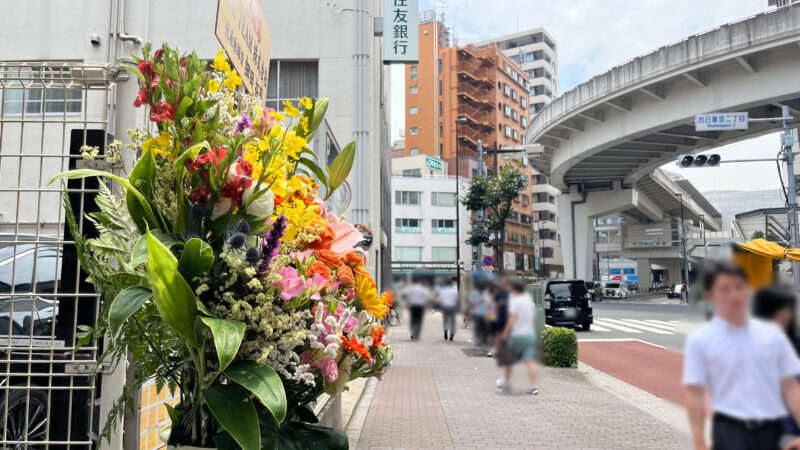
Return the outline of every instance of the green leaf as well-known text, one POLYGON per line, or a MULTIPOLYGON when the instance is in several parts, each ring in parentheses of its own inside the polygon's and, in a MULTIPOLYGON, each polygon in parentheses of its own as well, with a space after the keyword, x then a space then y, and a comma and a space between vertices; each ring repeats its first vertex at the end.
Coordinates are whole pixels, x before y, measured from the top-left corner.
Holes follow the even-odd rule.
POLYGON ((213 416, 244 450, 259 450, 261 446, 260 433, 256 408, 247 391, 239 386, 233 385, 216 385, 204 391, 201 394, 213 416))
POLYGON ((212 331, 220 367, 219 373, 226 369, 232 361, 238 351, 244 335, 245 328, 245 324, 239 321, 209 317, 200 317, 200 320, 208 326, 212 331))
MULTIPOLYGON (((142 263, 146 262, 148 260, 147 247, 147 235, 145 234, 135 243, 131 258, 131 264, 135 267, 142 263)), ((168 248, 181 244, 181 242, 177 240, 170 235, 166 234, 161 231, 156 229, 149 232, 168 248)))
POLYGON ((328 185, 330 188, 328 195, 340 186, 345 181, 351 170, 353 165, 355 152, 355 142, 353 141, 347 144, 337 156, 333 162, 329 170, 328 185))
MULTIPOLYGON (((152 199, 154 194, 155 166, 155 161, 153 156, 153 152, 145 152, 137 162, 128 178, 130 183, 147 199, 152 199)), ((141 204, 141 200, 131 191, 127 191, 125 198, 127 207, 138 229, 143 233, 148 229, 148 224, 150 228, 159 228, 159 224, 147 221, 145 214, 145 205, 141 204)), ((152 203, 148 202, 148 206, 155 214, 157 210, 152 203)))
POLYGON ((152 290, 139 286, 132 286, 120 292, 114 299, 109 310, 109 324, 112 338, 116 336, 123 323, 132 315, 148 300, 153 296, 152 290))
POLYGON ((178 262, 167 246, 162 243, 148 231, 147 236, 148 272, 156 306, 163 320, 179 334, 196 346, 197 344, 194 329, 197 313, 196 298, 190 286, 178 271, 178 262))
POLYGON ((231 366, 224 372, 229 378, 253 392, 270 411, 275 419, 278 423, 282 422, 286 416, 287 404, 286 396, 283 385, 275 370, 266 365, 255 363, 257 362, 249 360, 240 362, 231 366))
MULTIPOLYGON (((186 96, 183 97, 178 106, 175 117, 176 118, 176 122, 183 118, 186 114, 186 112, 189 107, 193 102, 192 98, 186 96)), ((196 78, 196 79, 199 84, 199 78, 196 78)), ((186 88, 190 87, 187 84, 186 88)))
POLYGON ((328 185, 328 181, 323 170, 316 163, 309 159, 301 157, 298 162, 306 167, 311 170, 318 179, 322 185, 326 187, 326 190, 328 185))
POLYGON ((329 97, 323 97, 316 100, 313 107, 312 112, 312 117, 310 121, 308 131, 306 134, 306 138, 310 141, 312 137, 315 133, 317 129, 321 124, 323 120, 328 107, 329 101, 329 97))
POLYGON ((185 245, 179 262, 178 269, 183 277, 194 287, 193 280, 197 277, 201 277, 208 273, 213 263, 214 259, 213 250, 209 244, 198 238, 193 238, 188 240, 185 245))

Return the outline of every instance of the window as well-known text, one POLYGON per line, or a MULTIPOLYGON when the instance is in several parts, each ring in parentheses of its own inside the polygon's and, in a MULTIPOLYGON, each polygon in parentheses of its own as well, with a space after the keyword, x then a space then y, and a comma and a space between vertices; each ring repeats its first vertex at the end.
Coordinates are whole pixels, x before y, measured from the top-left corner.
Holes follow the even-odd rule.
POLYGON ((527 81, 526 80, 524 84, 526 91, 529 91, 530 89, 530 83, 527 81))
POLYGON ((432 247, 431 252, 431 261, 452 261, 456 260, 457 256, 457 251, 456 247, 432 247))
POLYGON ((418 107, 414 106, 413 106, 409 108, 409 113, 410 115, 414 115, 418 114, 418 107))
POLYGON ((508 74, 511 75, 513 72, 513 70, 511 66, 509 65, 506 66, 508 74))
POLYGON ((512 117, 514 120, 518 120, 518 114, 516 110, 512 110, 512 117))
POLYGON ((411 127, 410 130, 410 135, 418 135, 419 131, 418 127, 411 127))
POLYGON ((509 105, 504 105, 504 108, 503 108, 505 116, 510 116, 511 114, 511 109, 509 105))
POLYGON ((431 192, 431 206, 454 206, 456 202, 456 194, 449 192, 431 192))
POLYGON ((402 174, 403 174, 404 177, 414 177, 421 178, 422 174, 421 169, 417 168, 418 169, 411 169, 403 170, 402 174))
POLYGON ((512 99, 516 100, 518 99, 518 95, 516 91, 512 89, 511 94, 512 99))
POLYGON ((439 82, 439 94, 440 96, 443 95, 443 82, 441 79, 439 82))
POLYGON ((19 74, 13 74, 14 78, 24 78, 27 88, 22 89, 18 82, 8 83, 6 89, 0 88, 0 95, 3 99, 2 113, 8 115, 22 115, 24 103, 24 111, 25 115, 55 114, 73 114, 82 112, 83 91, 79 89, 66 89, 63 83, 56 81, 49 87, 43 89, 39 80, 49 83, 54 79, 70 77, 69 68, 62 72, 50 69, 45 73, 38 69, 22 69, 19 74), (32 80, 38 80, 31 83, 32 80))
POLYGON ((420 150, 416 147, 412 147, 410 150, 410 155, 417 155, 419 151, 420 150))
POLYGON ((442 74, 443 72, 443 63, 442 59, 438 59, 438 70, 439 74, 442 74))
MULTIPOLYGON (((440 143, 439 146, 439 154, 441 159, 445 158, 444 157, 443 154, 443 143, 440 143)), ((433 172, 434 171, 430 171, 432 175, 433 172)))
POLYGON ((513 135, 513 139, 517 140, 519 139, 519 135, 517 131, 515 130, 514 129, 512 133, 513 135))
POLYGON ((398 246, 394 248, 394 259, 398 261, 421 261, 422 257, 422 247, 398 246))
POLYGON ((532 222, 532 216, 524 214, 521 214, 521 222, 524 224, 531 224, 532 222))
POLYGON ((527 127, 528 126, 528 122, 526 117, 523 116, 521 119, 521 124, 523 127, 527 127))
POLYGON ((442 138, 443 138, 443 123, 440 122, 439 125, 439 137, 442 138))
POLYGON ((510 96, 510 94, 511 90, 509 85, 508 84, 504 84, 503 88, 505 96, 510 96))
POLYGON ((410 69, 410 79, 413 80, 417 80, 417 74, 418 70, 417 66, 411 66, 410 69))
MULTIPOLYGON (((399 205, 420 205, 421 201, 421 192, 415 191, 395 191, 395 203, 399 205)), ((420 170, 418 169, 411 169, 414 170, 420 170)))
POLYGON ((409 218, 395 218, 395 231, 398 233, 421 233, 421 219, 409 218))
POLYGON ((522 194, 522 202, 523 206, 528 206, 530 202, 530 197, 526 194, 522 194))
POLYGON ((283 102, 287 100, 296 103, 298 98, 305 97, 314 98, 318 97, 318 61, 283 61, 278 60, 270 62, 269 76, 267 91, 266 106, 278 110, 283 110, 283 102))
POLYGON ((443 102, 441 101, 439 101, 439 115, 442 116, 443 116, 443 102))
POLYGON ((512 133, 511 127, 506 125, 504 128, 504 132, 505 136, 509 137, 513 134, 512 133))
POLYGON ((456 234, 456 227, 455 220, 451 219, 432 219, 432 233, 449 234, 456 234))
POLYGON ((418 92, 418 86, 414 85, 416 86, 410 86, 409 91, 410 94, 417 94, 418 92))
POLYGON ((519 221, 519 215, 517 212, 513 211, 511 213, 510 211, 509 218, 507 219, 514 221, 519 221))
POLYGON ((527 106, 527 101, 525 97, 520 97, 520 103, 523 108, 526 108, 527 106))
POLYGON ((525 54, 525 58, 524 61, 526 62, 530 62, 534 60, 534 53, 532 52, 525 54))

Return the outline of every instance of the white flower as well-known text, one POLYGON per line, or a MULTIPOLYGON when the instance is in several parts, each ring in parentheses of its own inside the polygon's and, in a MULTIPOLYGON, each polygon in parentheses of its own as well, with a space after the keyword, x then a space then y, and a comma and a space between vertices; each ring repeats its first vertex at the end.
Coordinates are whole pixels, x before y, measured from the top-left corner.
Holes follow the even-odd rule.
MULTIPOLYGON (((268 187, 268 186, 262 183, 260 188, 258 197, 253 200, 246 208, 248 214, 260 217, 267 217, 271 216, 274 210, 274 194, 268 187), (262 193, 263 190, 267 191, 262 193)), ((243 200, 246 204, 248 198, 255 192, 256 182, 251 187, 246 189, 243 193, 243 200)))
POLYGON ((221 197, 215 205, 212 212, 211 219, 214 220, 220 217, 225 214, 231 209, 232 203, 231 198, 221 197))

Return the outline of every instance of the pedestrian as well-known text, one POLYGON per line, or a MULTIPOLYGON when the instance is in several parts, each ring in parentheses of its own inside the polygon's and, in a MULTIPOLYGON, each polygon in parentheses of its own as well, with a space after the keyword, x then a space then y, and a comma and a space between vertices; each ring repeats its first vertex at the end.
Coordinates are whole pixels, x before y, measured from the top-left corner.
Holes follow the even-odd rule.
POLYGON ((533 300, 527 292, 524 280, 516 279, 511 283, 511 291, 508 304, 508 318, 501 337, 503 344, 507 346, 510 354, 510 359, 504 367, 504 378, 497 380, 497 385, 506 392, 510 392, 511 385, 510 381, 514 363, 522 360, 528 368, 529 386, 525 393, 538 395, 538 388, 536 384, 536 374, 535 353, 537 342, 534 328, 535 308, 533 300))
POLYGON ((410 330, 411 340, 418 340, 422 329, 422 324, 426 305, 428 301, 430 294, 429 290, 424 286, 419 278, 417 277, 412 279, 412 283, 405 288, 403 292, 404 296, 408 302, 410 311, 410 330))
POLYGON ((459 295, 455 280, 449 280, 451 281, 440 289, 438 294, 438 298, 442 313, 444 337, 445 340, 453 340, 456 330, 456 316, 459 300, 459 295))
MULTIPOLYGON (((771 285, 758 289, 753 298, 753 316, 762 319, 772 321, 784 331, 794 347, 796 354, 798 350, 798 336, 795 330, 796 310, 796 298, 791 286, 771 285)), ((787 417, 782 420, 783 432, 780 442, 781 449, 800 436, 800 428, 792 417, 787 417)))
POLYGON ((473 322, 473 336, 475 345, 485 345, 486 327, 486 321, 485 317, 488 311, 487 303, 488 293, 486 282, 477 282, 470 296, 470 316, 473 322))
MULTIPOLYGON (((780 419, 788 415, 787 406, 796 420, 800 415, 800 386, 796 377, 800 372, 800 363, 790 342, 783 331, 773 324, 748 316, 750 293, 745 272, 731 261, 719 261, 709 264, 703 275, 704 296, 716 306, 713 320, 689 337, 685 349, 683 382, 687 389, 687 408, 695 450, 707 449, 704 433, 706 394, 710 396, 710 406, 713 411, 712 426, 712 449, 755 450, 777 448, 783 431, 780 419)), ((800 438, 787 445, 784 449, 800 449, 800 438)))
POLYGON ((508 312, 508 302, 510 294, 509 289, 509 282, 507 277, 503 276, 499 279, 493 298, 494 320, 492 325, 494 333, 493 345, 492 349, 488 352, 487 356, 492 357, 499 347, 501 341, 501 337, 506 325, 508 312))

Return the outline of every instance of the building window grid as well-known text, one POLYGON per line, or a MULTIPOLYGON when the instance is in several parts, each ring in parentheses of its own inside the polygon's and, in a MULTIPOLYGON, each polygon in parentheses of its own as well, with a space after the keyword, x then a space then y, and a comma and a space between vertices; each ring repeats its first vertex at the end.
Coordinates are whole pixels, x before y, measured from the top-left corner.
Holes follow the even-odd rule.
POLYGON ((418 114, 418 108, 417 106, 413 106, 409 108, 409 113, 410 115, 414 115, 418 114))
POLYGON ((396 233, 421 233, 421 226, 422 220, 415 218, 396 218, 395 223, 396 233))
POLYGON ((421 204, 421 196, 422 192, 418 191, 395 191, 395 204, 400 205, 412 205, 416 206, 421 204))
POLYGON ((417 66, 411 66, 410 69, 410 79, 413 80, 417 80, 418 73, 418 69, 417 66))
POLYGON ((277 110, 282 108, 283 101, 290 101, 297 106, 297 99, 303 97, 314 98, 318 96, 318 61, 286 61, 276 60, 271 62, 269 71, 271 75, 267 87, 266 106, 277 110))
POLYGON ((431 206, 446 206, 450 207, 455 206, 456 202, 456 194, 451 192, 431 192, 431 206))
POLYGON ((456 230, 455 219, 432 219, 432 233, 443 234, 455 234, 456 230))

